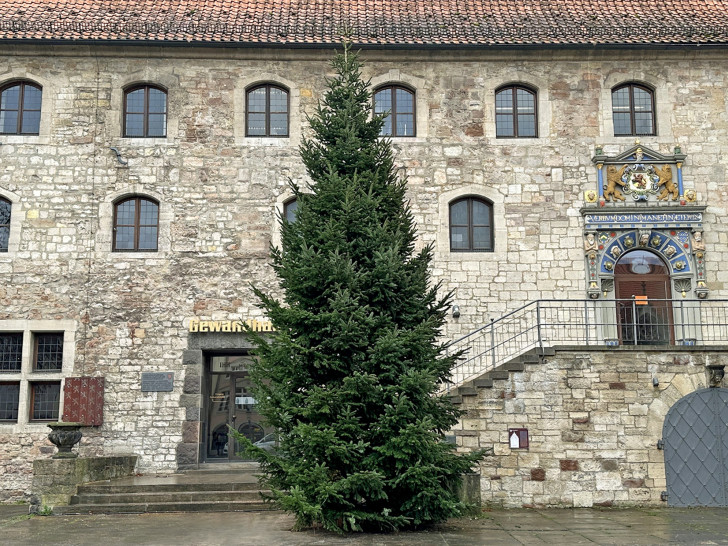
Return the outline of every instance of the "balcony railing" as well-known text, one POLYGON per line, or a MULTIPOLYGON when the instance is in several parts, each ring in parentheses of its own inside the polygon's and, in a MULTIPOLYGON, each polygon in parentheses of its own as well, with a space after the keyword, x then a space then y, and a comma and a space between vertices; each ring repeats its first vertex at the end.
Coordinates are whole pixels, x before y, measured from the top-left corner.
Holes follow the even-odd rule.
POLYGON ((691 345, 728 345, 728 300, 672 300, 642 299, 638 298, 623 300, 540 300, 529 303, 452 342, 448 347, 448 354, 465 350, 464 356, 453 370, 451 382, 442 388, 447 390, 479 376, 532 349, 542 349, 547 346, 566 345, 592 346, 691 345))

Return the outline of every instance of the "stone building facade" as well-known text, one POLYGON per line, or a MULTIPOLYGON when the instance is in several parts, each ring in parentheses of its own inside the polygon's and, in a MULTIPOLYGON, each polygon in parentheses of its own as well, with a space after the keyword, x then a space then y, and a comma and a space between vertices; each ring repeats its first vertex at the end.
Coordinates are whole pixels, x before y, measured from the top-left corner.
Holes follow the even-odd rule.
MULTIPOLYGON (((22 333, 21 367, 3 370, 0 383, 18 385, 17 418, 0 421, 0 501, 28 498, 33 459, 52 455, 45 419, 32 419, 34 384, 65 384, 70 377, 104 377, 103 425, 85 428, 80 455, 137 454, 139 472, 173 471, 229 457, 234 449, 217 436, 213 413, 252 420, 246 386, 228 385, 226 399, 216 388, 217 374, 233 373, 250 346, 236 321, 265 321, 251 291, 251 283, 267 291, 276 291, 267 248, 279 240, 277 216, 291 196, 286 181, 307 182, 297 150, 331 71, 332 43, 308 47, 200 47, 161 43, 49 43, 7 36, 0 51, 0 90, 24 81, 43 89, 37 134, 0 134, 0 197, 10 207, 7 248, 0 256, 0 333, 22 333), (117 203, 136 196, 158 204, 157 251, 132 252, 114 248, 117 203), (167 93, 166 137, 125 138, 125 93, 136 86, 155 86, 167 93), (288 93, 288 137, 246 136, 248 91, 260 85, 275 85, 288 93), (44 333, 62 334, 62 365, 52 370, 34 369, 35 341, 44 333), (172 386, 149 386, 153 373, 165 375, 172 386)), ((602 268, 612 245, 629 251, 625 238, 646 229, 651 236, 701 232, 703 243, 682 249, 691 269, 669 281, 673 298, 688 279, 685 299, 728 298, 726 207, 728 196, 723 189, 728 153, 727 61, 722 48, 583 47, 494 50, 486 48, 364 48, 365 74, 374 89, 399 85, 413 92, 416 135, 392 138, 418 228, 420 244, 435 244, 433 278, 454 293, 460 316, 450 317, 442 336, 453 340, 533 300, 615 298, 610 273, 600 270, 594 279, 584 237, 591 231, 608 235, 607 247, 594 250, 602 268), (641 201, 605 200, 602 167, 633 165, 635 153, 647 153, 680 174, 681 195, 658 201, 656 190, 641 201), (471 196, 492 207, 492 252, 451 251, 450 205, 471 196), (653 93, 653 135, 615 136, 613 90, 624 85, 639 85, 653 93), (496 93, 510 87, 533 91, 538 134, 533 138, 498 137, 496 93), (606 211, 617 214, 698 214, 700 219, 688 224, 588 226, 589 215, 606 211)), ((487 499, 505 504, 588 505, 603 503, 659 503, 662 470, 652 454, 622 465, 618 426, 654 431, 676 397, 706 385, 703 353, 690 354, 690 365, 652 355, 668 399, 651 405, 637 395, 612 406, 606 384, 625 383, 631 397, 649 372, 629 366, 616 371, 600 351, 597 361, 578 351, 509 381, 506 398, 462 402, 468 413, 457 429, 461 448, 496 446, 495 457, 483 463, 482 491, 487 499), (491 428, 515 411, 532 430, 530 454, 512 455, 504 431, 491 428), (558 489, 556 460, 579 461, 572 471, 596 473, 591 481, 558 489), (591 407, 566 407, 568 395, 575 399, 577 375, 600 393, 591 407), (580 431, 590 423, 604 423, 612 443, 604 444, 580 431), (549 434, 580 442, 546 458, 549 434), (562 399, 554 404, 529 404, 558 383, 562 399)), ((68 413, 60 396, 58 418, 68 413)), ((252 427, 256 438, 270 431, 252 427)))

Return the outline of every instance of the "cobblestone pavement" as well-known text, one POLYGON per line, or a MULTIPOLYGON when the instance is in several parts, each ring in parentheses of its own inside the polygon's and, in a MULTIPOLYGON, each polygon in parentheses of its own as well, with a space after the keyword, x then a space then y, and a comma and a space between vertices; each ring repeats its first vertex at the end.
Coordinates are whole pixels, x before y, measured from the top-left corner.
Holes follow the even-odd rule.
POLYGON ((27 506, 0 506, 0 543, 4 545, 130 545, 309 545, 314 544, 337 545, 396 545, 415 544, 419 546, 440 545, 558 544, 563 546, 575 544, 627 545, 684 544, 728 544, 728 509, 566 509, 500 510, 484 512, 480 518, 454 520, 426 531, 390 534, 340 536, 321 531, 292 532, 293 518, 280 512, 112 515, 27 517, 27 506))

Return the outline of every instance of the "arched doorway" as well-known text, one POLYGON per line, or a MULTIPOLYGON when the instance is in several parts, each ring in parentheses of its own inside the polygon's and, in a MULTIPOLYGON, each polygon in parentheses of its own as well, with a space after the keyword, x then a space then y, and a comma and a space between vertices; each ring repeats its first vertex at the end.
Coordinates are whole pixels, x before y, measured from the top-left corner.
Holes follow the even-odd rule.
POLYGON ((671 407, 666 416, 663 427, 664 455, 668 505, 681 507, 690 506, 728 506, 728 430, 725 425, 728 421, 728 388, 706 388, 694 392, 680 399, 671 407))
POLYGON ((674 343, 671 282, 669 270, 667 266, 658 255, 647 250, 637 249, 624 254, 616 264, 614 269, 615 293, 617 304, 617 317, 620 343, 624 345, 661 345, 674 343))

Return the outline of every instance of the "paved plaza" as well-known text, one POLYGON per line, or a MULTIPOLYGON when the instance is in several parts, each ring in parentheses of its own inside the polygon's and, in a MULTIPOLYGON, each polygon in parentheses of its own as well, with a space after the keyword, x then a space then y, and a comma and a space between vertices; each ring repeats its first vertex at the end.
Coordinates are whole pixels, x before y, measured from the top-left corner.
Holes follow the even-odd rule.
POLYGON ((396 545, 415 544, 419 546, 442 545, 557 544, 563 546, 576 544, 625 545, 687 544, 728 544, 728 509, 563 509, 497 510, 484 512, 482 517, 452 521, 426 531, 390 534, 340 536, 322 531, 292 532, 293 518, 280 512, 261 512, 68 516, 27 516, 27 506, 0 506, 0 543, 4 545, 183 545, 379 545, 396 545))

